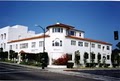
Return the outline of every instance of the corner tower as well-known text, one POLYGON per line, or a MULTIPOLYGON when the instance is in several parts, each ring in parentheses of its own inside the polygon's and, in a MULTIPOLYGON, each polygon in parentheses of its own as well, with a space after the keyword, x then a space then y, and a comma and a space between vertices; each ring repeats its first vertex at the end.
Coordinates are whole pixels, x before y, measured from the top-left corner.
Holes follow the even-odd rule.
POLYGON ((84 38, 84 31, 78 30, 76 29, 72 26, 60 23, 55 23, 57 24, 47 26, 47 32, 49 32, 50 38, 48 41, 49 41, 48 45, 49 43, 49 50, 50 62, 51 60, 50 64, 53 64, 53 60, 55 60, 61 57, 65 54, 66 54, 66 52, 65 48, 67 43, 66 40, 66 36, 73 36, 77 37, 84 38))

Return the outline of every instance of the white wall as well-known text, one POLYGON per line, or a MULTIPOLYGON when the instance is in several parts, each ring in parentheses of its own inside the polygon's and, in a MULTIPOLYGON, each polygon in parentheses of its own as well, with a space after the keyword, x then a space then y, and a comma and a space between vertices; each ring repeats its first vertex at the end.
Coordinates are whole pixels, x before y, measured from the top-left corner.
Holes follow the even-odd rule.
POLYGON ((10 26, 9 33, 8 41, 13 40, 21 39, 22 38, 30 37, 36 34, 34 33, 36 32, 31 31, 33 32, 29 32, 28 29, 28 27, 20 25, 16 25, 11 27, 10 26))
POLYGON ((10 43, 9 46, 12 45, 12 50, 16 50, 14 51, 19 52, 22 50, 28 53, 38 53, 43 51, 43 47, 41 47, 43 46, 39 47, 39 41, 44 41, 41 39, 33 39, 35 40, 30 40, 18 42, 10 43), (20 44, 24 44, 22 43, 28 43, 28 48, 20 48, 20 44), (36 44, 35 48, 30 47, 32 46, 32 42, 36 42, 36 44), (16 44, 18 44, 18 49, 16 49, 16 44))
MULTIPOLYGON (((97 57, 98 53, 100 53, 102 57, 101 58, 104 56, 106 56, 106 63, 110 64, 111 63, 111 51, 112 49, 110 45, 110 50, 107 50, 106 47, 107 45, 100 44, 102 48, 104 45, 105 47, 103 51, 101 47, 101 49, 98 49, 97 45, 99 44, 97 43, 95 43, 95 48, 93 48, 91 47, 90 49, 90 42, 87 43, 89 43, 88 47, 86 47, 84 46, 84 42, 88 42, 87 41, 83 41, 81 40, 83 42, 83 47, 79 46, 78 45, 78 41, 81 41, 79 40, 71 39, 72 38, 68 38, 66 39, 65 39, 64 43, 66 43, 64 46, 64 52, 69 53, 71 54, 72 52, 73 58, 74 58, 75 54, 74 56, 75 51, 79 50, 80 52, 80 62, 83 63, 85 62, 83 60, 85 59, 83 57, 85 52, 87 52, 89 55, 89 59, 86 61, 90 62, 90 51, 95 53, 95 63, 97 63, 97 57), (76 41, 76 45, 71 45, 71 40, 75 40, 76 41), (109 61, 108 59, 107 61, 107 55, 109 55, 110 57, 109 61)), ((102 61, 104 59, 101 59, 101 63, 102 61)), ((74 59, 72 60, 74 61, 74 59)))
POLYGON ((63 46, 64 44, 63 43, 65 34, 66 34, 65 30, 63 28, 63 33, 58 33, 56 32, 52 33, 52 28, 50 28, 49 31, 50 39, 49 37, 47 43, 49 44, 47 44, 49 48, 48 47, 48 51, 50 55, 50 59, 57 59, 63 55, 64 53, 63 48, 64 50, 63 46), (52 46, 53 41, 58 41, 61 40, 62 42, 62 46, 52 46))
MULTIPOLYGON (((74 59, 75 54, 74 56, 75 51, 79 50, 80 52, 81 57, 80 55, 81 63, 83 63, 83 58, 84 52, 85 52, 89 53, 90 51, 89 47, 82 47, 78 46, 78 41, 79 41, 81 40, 69 39, 71 38, 66 38, 64 42, 65 43, 66 43, 64 46, 64 52, 71 54, 72 54, 72 55, 74 59), (71 45, 71 40, 75 40, 76 41, 76 45, 71 45)), ((75 60, 73 59, 72 59, 73 61, 75 60)))
POLYGON ((6 26, 6 27, 0 29, 0 48, 2 43, 2 45, 3 51, 7 51, 8 49, 7 43, 8 41, 8 31, 10 26, 6 26), (6 38, 4 38, 4 32, 6 34, 6 38), (3 34, 3 39, 1 39, 1 34, 3 34), (4 49, 4 45, 5 43, 5 47, 4 49))
POLYGON ((79 37, 84 38, 84 34, 86 34, 84 32, 76 31, 76 37, 79 37), (81 37, 80 34, 79 33, 81 33, 81 37))
POLYGON ((11 26, 4 27, 0 29, 0 48, 2 43, 3 44, 2 47, 3 45, 3 50, 6 51, 8 51, 9 50, 7 42, 12 40, 16 40, 22 38, 30 37, 35 35, 35 32, 33 31, 28 31, 28 27, 20 25, 16 25, 14 26, 13 26, 9 27, 11 26), (5 35, 3 34, 6 33, 6 38, 5 40, 3 35, 3 39, 1 39, 1 34, 5 35), (4 42, 6 46, 5 47, 4 49, 4 42))

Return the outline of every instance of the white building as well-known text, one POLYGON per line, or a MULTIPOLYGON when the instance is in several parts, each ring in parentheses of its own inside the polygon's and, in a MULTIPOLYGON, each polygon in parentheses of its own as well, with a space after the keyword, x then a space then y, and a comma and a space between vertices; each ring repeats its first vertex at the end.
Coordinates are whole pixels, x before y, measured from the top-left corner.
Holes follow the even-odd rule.
MULTIPOLYGON (((60 57, 65 54, 67 54, 72 55, 72 59, 70 60, 74 61, 75 55, 75 51, 78 51, 79 49, 80 55, 80 63, 83 64, 84 64, 84 54, 87 53, 88 55, 87 63, 88 62, 90 62, 90 54, 91 52, 95 54, 95 62, 96 64, 98 60, 96 59, 98 58, 97 55, 100 54, 101 54, 101 63, 104 56, 105 58, 106 56, 106 62, 107 64, 111 64, 111 60, 112 44, 106 42, 90 39, 84 37, 85 32, 80 30, 75 29, 73 26, 71 26, 59 23, 56 23, 56 24, 48 26, 47 25, 47 30, 45 34, 45 51, 48 52, 49 58, 49 65, 52 65, 53 61, 53 59, 56 59, 60 57)), ((43 51, 43 41, 44 35, 42 34, 37 34, 37 35, 33 32, 28 32, 28 28, 24 26, 23 26, 15 25, 17 26, 1 28, 0 31, 1 38, 0 43, 1 47, 3 47, 5 51, 12 50, 19 53, 22 51, 26 52, 27 53, 38 53, 43 51)))
POLYGON ((3 51, 8 51, 9 49, 8 43, 6 42, 13 40, 18 40, 18 39, 30 37, 35 35, 35 32, 33 31, 28 31, 28 27, 20 25, 16 25, 11 27, 10 26, 4 27, 0 29, 0 47, 3 48, 3 51))

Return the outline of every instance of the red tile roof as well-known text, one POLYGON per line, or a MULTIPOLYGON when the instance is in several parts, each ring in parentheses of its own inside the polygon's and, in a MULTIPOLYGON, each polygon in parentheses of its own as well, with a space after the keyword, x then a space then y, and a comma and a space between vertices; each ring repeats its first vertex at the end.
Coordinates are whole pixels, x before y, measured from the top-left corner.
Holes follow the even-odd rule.
POLYGON ((112 44, 105 42, 97 40, 95 40, 87 38, 83 38, 72 36, 67 36, 65 37, 75 39, 82 40, 92 42, 104 44, 108 45, 112 45, 112 44))
POLYGON ((85 31, 75 29, 75 27, 68 25, 60 23, 56 24, 48 26, 47 25, 47 29, 48 29, 52 27, 60 27, 73 30, 83 32, 85 31))
POLYGON ((73 29, 75 27, 72 26, 60 23, 56 24, 47 26, 47 30, 48 29, 52 27, 61 27, 69 29, 73 29))
MULTIPOLYGON (((44 35, 40 36, 38 36, 27 38, 20 39, 16 40, 12 40, 7 43, 11 43, 23 41, 35 39, 44 38, 44 35)), ((49 35, 45 35, 45 37, 51 37, 49 35)))

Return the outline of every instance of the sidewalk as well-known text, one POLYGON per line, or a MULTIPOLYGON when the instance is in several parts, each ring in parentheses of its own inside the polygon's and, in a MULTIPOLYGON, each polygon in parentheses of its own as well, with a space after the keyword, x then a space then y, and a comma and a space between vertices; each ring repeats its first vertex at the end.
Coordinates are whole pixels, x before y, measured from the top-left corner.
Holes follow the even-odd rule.
MULTIPOLYGON (((60 68, 53 68, 47 67, 44 69, 43 70, 49 71, 47 72, 51 72, 58 73, 68 75, 80 77, 93 79, 97 80, 108 81, 120 81, 120 78, 111 77, 107 76, 99 75, 92 74, 79 72, 74 72, 71 70, 86 70, 84 69, 74 69, 60 68)), ((42 70, 43 69, 41 67, 37 67, 33 66, 23 65, 15 63, 7 63, 9 64, 16 65, 20 66, 34 69, 38 69, 42 70)), ((7 62, 2 62, 5 63, 7 62)), ((87 68, 87 70, 88 70, 88 69, 87 68)))

